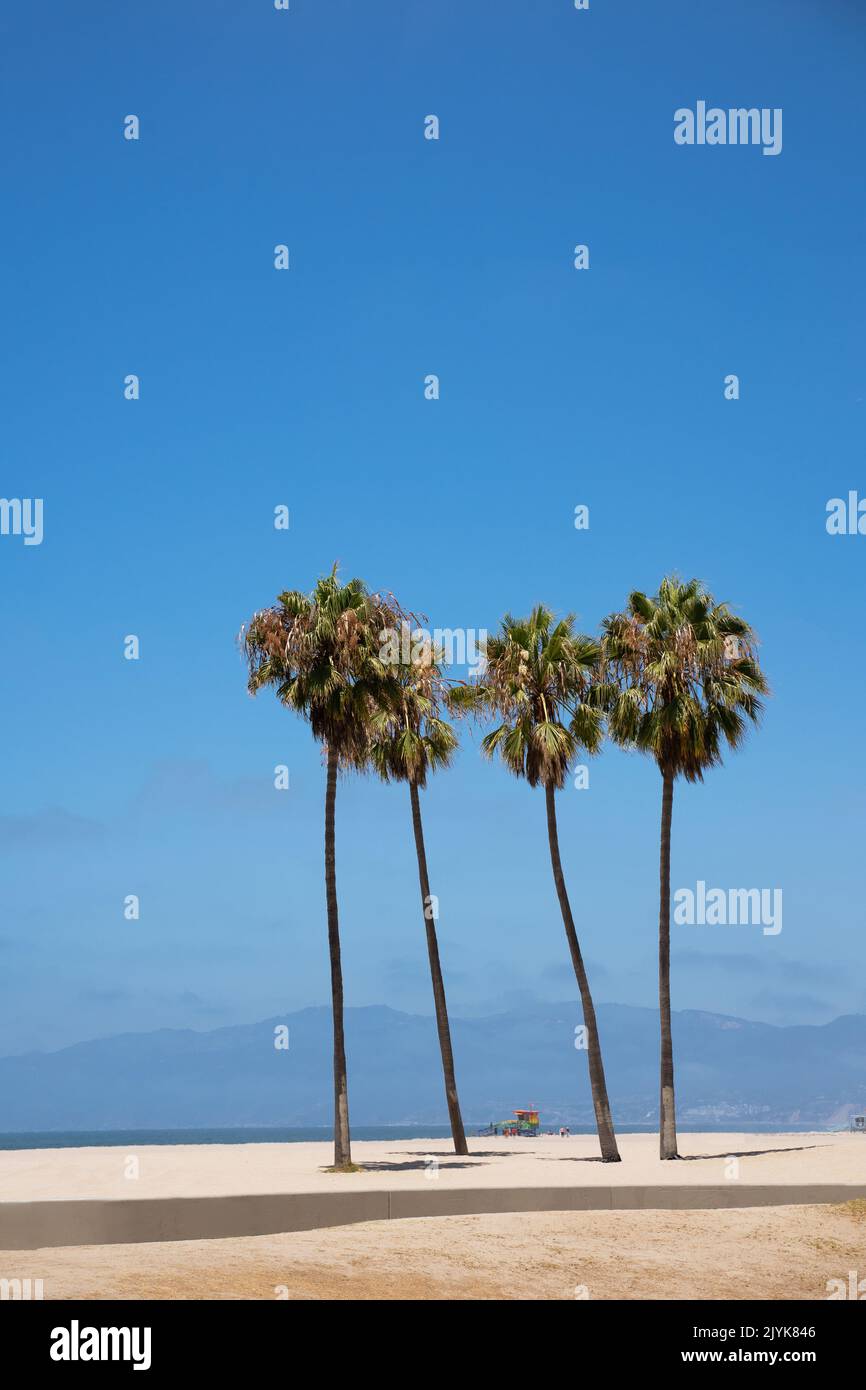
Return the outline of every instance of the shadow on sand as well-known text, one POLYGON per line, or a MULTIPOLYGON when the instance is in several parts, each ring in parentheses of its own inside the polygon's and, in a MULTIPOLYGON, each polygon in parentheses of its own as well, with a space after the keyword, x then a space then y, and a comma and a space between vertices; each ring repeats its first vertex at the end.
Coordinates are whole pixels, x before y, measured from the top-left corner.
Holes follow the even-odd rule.
POLYGON ((506 1151, 473 1151, 466 1157, 459 1157, 451 1151, 439 1151, 432 1149, 423 1155, 419 1155, 416 1159, 392 1162, 387 1160, 362 1162, 364 1170, 373 1172, 406 1171, 422 1171, 427 1168, 429 1159, 441 1160, 440 1166, 450 1169, 478 1167, 476 1160, 482 1161, 491 1158, 507 1158, 513 1155, 506 1151))
POLYGON ((569 1155, 557 1155, 545 1154, 537 1156, 542 1160, 546 1161, 584 1163, 602 1163, 606 1161, 599 1155, 589 1155, 585 1156, 569 1155))
MULTIPOLYGON (((736 1158, 779 1154, 789 1152, 799 1152, 826 1146, 815 1144, 743 1151, 732 1151, 714 1154, 680 1154, 677 1161, 715 1161, 736 1158)), ((605 1161, 599 1156, 589 1156, 541 1154, 535 1154, 542 1161, 568 1162, 579 1163, 605 1161)))
MULTIPOLYGON (((361 1166, 365 1172, 380 1172, 423 1171, 428 1168, 429 1164, 422 1159, 421 1160, 405 1162, 365 1161, 361 1166)), ((462 1158, 452 1162, 439 1165, 451 1169, 476 1167, 476 1165, 462 1158)))
POLYGON ((792 1146, 781 1148, 772 1148, 760 1150, 734 1151, 716 1154, 698 1154, 680 1155, 680 1161, 699 1161, 725 1159, 732 1157, 742 1157, 761 1156, 791 1152, 799 1152, 826 1146, 827 1145, 809 1144, 811 1145, 792 1146))

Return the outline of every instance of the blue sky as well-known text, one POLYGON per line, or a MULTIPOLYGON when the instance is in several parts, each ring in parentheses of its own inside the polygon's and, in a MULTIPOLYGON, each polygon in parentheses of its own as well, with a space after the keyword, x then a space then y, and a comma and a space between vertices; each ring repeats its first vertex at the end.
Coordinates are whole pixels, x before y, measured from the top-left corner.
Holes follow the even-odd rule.
MULTIPOLYGON (((775 1022, 818 1022, 866 1007, 863 889, 862 583, 866 538, 826 535, 826 501, 866 487, 862 143, 866 120, 866 13, 852 0, 734 0, 722 7, 620 0, 476 2, 294 0, 286 13, 264 0, 66 6, 55 1, 3 14, 5 362, 1 376, 3 496, 44 498, 44 543, 0 536, 5 749, 0 785, 2 1053, 125 1031, 247 1021, 328 999, 322 865, 323 768, 307 731, 269 697, 248 698, 234 636, 244 619, 284 587, 308 588, 335 560, 444 627, 494 628, 501 614, 543 601, 591 629, 635 587, 653 589, 666 571, 698 575, 756 626, 774 693, 762 730, 701 788, 677 788, 672 882, 783 888, 784 929, 682 927, 674 939, 673 1003, 775 1022), (697 104, 783 108, 783 152, 675 145, 673 111, 697 104), (291 791, 272 790, 274 764, 290 766, 291 791), (140 636, 141 661, 123 660, 125 634, 140 636), (126 894, 141 895, 141 920, 123 920, 126 894), (291 270, 273 270, 275 244, 290 246, 291 270), (123 400, 126 374, 140 375, 141 400, 123 400), (590 270, 572 268, 575 244, 590 246, 590 270), (278 503, 292 510, 287 534, 271 526, 278 503), (426 374, 440 375, 441 399, 424 400, 426 374), (723 399, 726 374, 740 376, 740 400, 723 399), (573 529, 576 504, 590 506, 590 530, 573 529), (129 113, 141 118, 141 140, 122 138, 129 113), (441 119, 440 140, 422 138, 429 113, 441 119)), ((547 858, 543 798, 482 761, 470 731, 457 766, 424 795, 428 855, 454 1012, 575 996, 547 858)), ((598 1000, 654 1003, 659 776, 648 762, 608 751, 592 765, 590 790, 560 796, 560 838, 579 928, 598 1000)), ((347 1003, 431 1007, 406 792, 348 780, 338 794, 338 855, 347 1003)))

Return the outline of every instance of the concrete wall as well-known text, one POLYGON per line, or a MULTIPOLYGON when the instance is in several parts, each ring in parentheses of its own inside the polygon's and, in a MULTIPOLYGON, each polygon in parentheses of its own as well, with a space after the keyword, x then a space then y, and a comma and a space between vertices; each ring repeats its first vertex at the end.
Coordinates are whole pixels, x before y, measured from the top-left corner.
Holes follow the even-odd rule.
POLYGON ((0 1251, 48 1247, 185 1240, 281 1233, 370 1221, 416 1217, 540 1211, 655 1209, 676 1210, 843 1202, 866 1196, 866 1184, 755 1185, 735 1182, 710 1186, 447 1188, 431 1182, 425 1189, 107 1200, 81 1199, 62 1201, 0 1202, 0 1251))

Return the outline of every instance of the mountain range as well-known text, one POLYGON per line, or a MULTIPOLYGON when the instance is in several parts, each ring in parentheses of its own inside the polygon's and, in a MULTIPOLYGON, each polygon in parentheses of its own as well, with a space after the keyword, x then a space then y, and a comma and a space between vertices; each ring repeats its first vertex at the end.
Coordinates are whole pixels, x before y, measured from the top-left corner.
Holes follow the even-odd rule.
MULTIPOLYGON (((330 1011, 316 1007, 256 1023, 208 1031, 172 1030, 128 1034, 0 1059, 0 1131, 328 1125, 332 1100, 330 1011)), ((866 1111, 866 1015, 848 1015, 821 1026, 779 1027, 701 1011, 684 1011, 673 1014, 678 1110, 683 1124, 831 1126, 846 1123, 850 1113, 866 1111)), ((451 1020, 463 1116, 474 1124, 507 1117, 517 1106, 539 1106, 543 1125, 591 1125, 593 1116, 584 1051, 575 1047, 575 1031, 582 1020, 578 1004, 543 1004, 486 1017, 451 1020)), ((447 1124, 433 1019, 375 1006, 346 1010, 351 1110, 354 1124, 447 1124)), ((658 1018, 653 1010, 607 1003, 597 1010, 614 1117, 622 1125, 652 1123, 657 1113, 658 1018)))

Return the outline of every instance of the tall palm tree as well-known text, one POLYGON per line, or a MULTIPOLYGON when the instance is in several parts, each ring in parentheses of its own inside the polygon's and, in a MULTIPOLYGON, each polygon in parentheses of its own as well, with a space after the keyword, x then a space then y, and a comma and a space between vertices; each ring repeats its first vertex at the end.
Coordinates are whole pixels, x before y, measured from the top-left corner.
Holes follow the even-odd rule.
POLYGON ((429 644, 415 660, 397 660, 393 667, 395 687, 385 708, 380 707, 372 717, 370 758, 373 767, 385 781, 400 781, 408 783, 435 1012, 447 1102, 455 1153, 465 1155, 469 1154, 460 1108, 446 998, 436 929, 437 901, 431 896, 423 831, 419 791, 424 788, 429 774, 450 764, 458 741, 450 724, 441 715, 443 684, 438 654, 429 644))
POLYGON ((481 684, 460 686, 451 693, 454 707, 495 715, 503 721, 482 740, 482 749, 489 757, 498 752, 508 770, 534 787, 541 784, 545 791, 549 849, 554 882, 581 1001, 586 1032, 590 1083, 602 1158, 606 1162, 620 1161, 607 1092, 596 1015, 567 892, 559 849, 555 793, 564 786, 570 763, 580 749, 593 753, 600 747, 603 720, 600 710, 587 699, 599 657, 599 644, 574 632, 574 620, 570 615, 554 624, 552 613, 539 604, 526 619, 505 615, 499 635, 487 641, 487 661, 481 684))
POLYGON ((352 1170, 343 1009, 343 989, 335 860, 335 808, 338 771, 345 768, 363 769, 367 760, 369 715, 388 673, 380 659, 381 632, 394 626, 395 618, 385 601, 369 595, 361 580, 339 581, 336 564, 331 573, 319 580, 310 596, 293 590, 280 593, 275 604, 255 614, 241 634, 249 669, 248 688, 253 695, 266 686, 273 688, 280 702, 309 721, 313 737, 325 747, 327 771, 325 806, 325 879, 333 1022, 334 1116, 334 1167, 338 1170, 352 1170))
POLYGON ((598 688, 600 702, 607 707, 609 731, 615 742, 653 756, 662 778, 659 934, 660 1086, 660 1157, 665 1160, 678 1158, 677 1144, 670 986, 670 849, 674 783, 679 776, 690 782, 702 781, 706 770, 721 763, 725 745, 734 750, 742 743, 749 725, 758 721, 767 684, 756 659, 756 636, 747 622, 716 601, 699 580, 682 581, 668 576, 653 598, 636 591, 629 594, 626 609, 604 620, 602 641, 604 676, 598 688))

